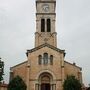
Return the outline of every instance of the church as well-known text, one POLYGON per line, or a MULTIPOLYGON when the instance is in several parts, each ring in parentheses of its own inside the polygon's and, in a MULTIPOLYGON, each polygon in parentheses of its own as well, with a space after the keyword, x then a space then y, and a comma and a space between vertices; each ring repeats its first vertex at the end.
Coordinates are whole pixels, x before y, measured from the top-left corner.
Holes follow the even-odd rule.
POLYGON ((56 19, 56 0, 36 0, 36 22, 35 39, 35 47, 31 49, 26 51, 27 60, 26 61, 14 66, 10 68, 10 79, 12 79, 16 76, 18 75, 23 79, 27 86, 27 90, 63 90, 63 83, 67 75, 74 75, 82 84, 82 71, 81 67, 78 66, 74 63, 67 62, 65 59, 65 50, 59 49, 57 46, 57 34, 55 25, 56 19))

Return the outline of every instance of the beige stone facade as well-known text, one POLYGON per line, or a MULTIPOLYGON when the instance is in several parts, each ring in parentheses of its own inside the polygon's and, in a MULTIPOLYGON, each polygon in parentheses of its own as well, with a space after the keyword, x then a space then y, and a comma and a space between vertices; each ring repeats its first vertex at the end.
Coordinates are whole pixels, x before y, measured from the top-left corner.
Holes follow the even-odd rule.
POLYGON ((62 87, 64 79, 68 76, 66 75, 72 75, 76 76, 76 77, 82 84, 82 75, 81 68, 74 63, 75 64, 72 64, 64 60, 65 56, 65 50, 60 50, 62 49, 57 48, 57 40, 55 26, 56 12, 55 14, 56 2, 55 0, 37 0, 36 3, 36 25, 35 42, 35 48, 29 50, 28 49, 26 54, 27 56, 27 60, 24 62, 10 68, 11 71, 10 78, 11 79, 17 75, 21 76, 22 78, 25 82, 27 86, 27 90, 63 90, 63 87, 62 87))
MULTIPOLYGON (((54 47, 46 43, 47 44, 44 44, 40 46, 33 49, 27 51, 28 60, 20 64, 13 67, 11 67, 11 71, 13 71, 13 77, 17 76, 15 75, 20 75, 23 79, 27 85, 27 90, 42 90, 41 88, 42 82, 47 83, 47 85, 50 84, 50 90, 62 90, 62 88, 63 82, 67 75, 75 75, 77 78, 78 79, 82 82, 82 77, 81 68, 75 65, 65 61, 64 58, 65 55, 64 50, 61 50, 54 47), (42 62, 40 65, 38 60, 39 60, 38 56, 41 55, 43 56, 44 52, 45 53, 47 52, 48 54, 48 63, 44 64, 43 60, 45 59, 43 58, 42 57, 42 62), (53 64, 50 64, 50 55, 53 55, 53 64), (51 80, 49 81, 47 80, 45 81, 41 79, 45 77, 46 79, 47 77, 51 80), (54 89, 51 89, 52 88, 54 89)), ((48 85, 47 87, 49 87, 48 85)))
POLYGON ((7 86, 9 85, 3 83, 1 84, 0 85, 0 90, 7 90, 7 86))

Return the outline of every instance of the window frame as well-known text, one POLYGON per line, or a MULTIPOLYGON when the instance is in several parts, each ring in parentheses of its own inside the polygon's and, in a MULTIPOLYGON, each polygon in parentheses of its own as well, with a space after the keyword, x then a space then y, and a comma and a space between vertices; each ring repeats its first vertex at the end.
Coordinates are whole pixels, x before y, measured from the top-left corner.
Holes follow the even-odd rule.
POLYGON ((41 32, 45 32, 45 19, 43 17, 41 20, 41 32))
POLYGON ((48 18, 47 21, 47 32, 51 32, 51 19, 48 18))

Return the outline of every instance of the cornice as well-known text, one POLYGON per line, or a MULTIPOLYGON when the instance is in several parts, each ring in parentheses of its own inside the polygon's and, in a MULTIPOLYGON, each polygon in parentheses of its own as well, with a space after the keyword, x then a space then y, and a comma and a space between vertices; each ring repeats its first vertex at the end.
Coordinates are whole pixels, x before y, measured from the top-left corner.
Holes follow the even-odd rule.
POLYGON ((70 62, 65 61, 63 62, 71 65, 80 69, 80 71, 83 69, 75 64, 70 63, 70 62))
POLYGON ((23 64, 27 63, 29 61, 25 61, 23 62, 18 64, 12 67, 10 67, 10 70, 14 68, 23 64))
POLYGON ((56 3, 56 1, 36 1, 36 3, 56 3))
POLYGON ((52 49, 56 51, 64 54, 64 58, 65 56, 65 50, 62 50, 49 44, 47 43, 45 43, 41 45, 30 50, 27 50, 26 54, 28 57, 28 53, 31 53, 44 47, 47 47, 52 49))
POLYGON ((36 15, 56 15, 56 13, 36 13, 36 15))

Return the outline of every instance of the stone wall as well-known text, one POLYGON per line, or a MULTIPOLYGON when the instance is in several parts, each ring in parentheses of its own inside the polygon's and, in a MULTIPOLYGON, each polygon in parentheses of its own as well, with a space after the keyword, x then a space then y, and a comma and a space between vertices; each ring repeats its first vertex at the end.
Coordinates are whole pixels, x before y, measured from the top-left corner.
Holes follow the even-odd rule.
POLYGON ((0 86, 0 90, 7 90, 7 86, 9 85, 6 84, 1 84, 0 86))

